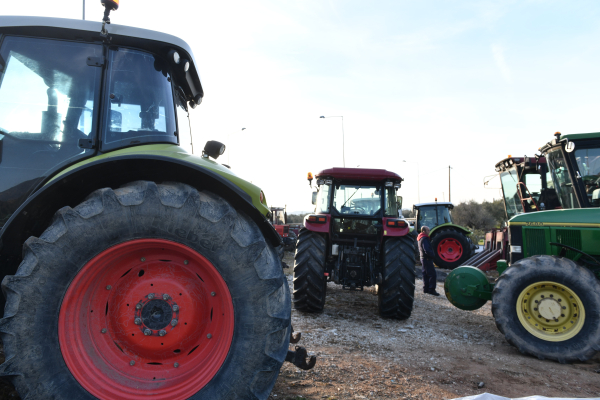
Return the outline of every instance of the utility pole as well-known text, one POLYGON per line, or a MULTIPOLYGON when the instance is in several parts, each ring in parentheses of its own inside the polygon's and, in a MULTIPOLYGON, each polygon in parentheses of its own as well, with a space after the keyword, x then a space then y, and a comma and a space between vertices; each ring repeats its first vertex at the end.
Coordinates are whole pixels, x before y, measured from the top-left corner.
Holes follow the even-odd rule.
POLYGON ((81 0, 83 1, 83 15, 82 19, 85 20, 85 0, 81 0))
POLYGON ((449 202, 451 202, 451 193, 450 189, 451 185, 451 179, 450 174, 451 166, 449 166, 449 202))

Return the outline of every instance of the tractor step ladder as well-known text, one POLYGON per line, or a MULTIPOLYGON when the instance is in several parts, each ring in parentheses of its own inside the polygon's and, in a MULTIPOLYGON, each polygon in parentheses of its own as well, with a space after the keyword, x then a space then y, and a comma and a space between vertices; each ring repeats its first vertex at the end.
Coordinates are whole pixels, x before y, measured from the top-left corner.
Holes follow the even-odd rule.
POLYGON ((484 250, 465 261, 461 266, 472 266, 480 269, 484 271, 492 270, 496 269, 496 261, 506 258, 506 252, 508 241, 507 228, 502 229, 494 229, 490 232, 487 232, 485 237, 484 250))

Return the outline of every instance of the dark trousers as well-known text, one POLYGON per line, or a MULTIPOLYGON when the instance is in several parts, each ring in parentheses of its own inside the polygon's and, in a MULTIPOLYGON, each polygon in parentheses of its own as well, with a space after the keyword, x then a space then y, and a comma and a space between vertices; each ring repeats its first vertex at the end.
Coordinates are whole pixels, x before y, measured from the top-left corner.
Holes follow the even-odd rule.
POLYGON ((437 276, 433 261, 433 260, 421 258, 422 269, 423 279, 423 291, 426 293, 434 292, 436 288, 436 280, 437 276))

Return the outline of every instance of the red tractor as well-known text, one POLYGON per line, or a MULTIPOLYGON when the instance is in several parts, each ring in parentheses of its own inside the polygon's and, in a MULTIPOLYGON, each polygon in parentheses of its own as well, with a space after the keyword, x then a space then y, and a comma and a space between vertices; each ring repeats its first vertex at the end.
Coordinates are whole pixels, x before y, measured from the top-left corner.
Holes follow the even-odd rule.
POLYGON ((327 282, 333 282, 351 290, 377 285, 379 314, 386 318, 407 319, 412 312, 415 284, 415 239, 407 222, 399 216, 402 198, 395 195, 403 179, 395 173, 380 169, 332 168, 316 173, 317 192, 313 193, 313 202, 316 206, 315 213, 306 216, 304 222, 305 228, 300 231, 295 253, 293 305, 296 309, 309 312, 319 312, 323 310, 326 296, 327 282))
POLYGON ((290 251, 294 249, 297 240, 297 236, 295 232, 290 229, 290 224, 287 223, 287 215, 286 208, 276 207, 270 207, 271 214, 271 218, 270 220, 272 225, 275 229, 282 239, 285 249, 290 251))

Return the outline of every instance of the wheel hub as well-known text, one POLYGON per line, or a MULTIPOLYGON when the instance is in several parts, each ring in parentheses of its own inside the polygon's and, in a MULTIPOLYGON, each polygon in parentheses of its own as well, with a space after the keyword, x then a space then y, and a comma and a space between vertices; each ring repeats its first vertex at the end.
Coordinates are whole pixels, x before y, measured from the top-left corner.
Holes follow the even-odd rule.
MULTIPOLYGON (((158 335, 163 328, 174 327, 176 325, 171 325, 173 321, 178 321, 179 308, 172 298, 165 293, 166 300, 164 300, 155 294, 153 297, 146 296, 143 300, 138 303, 141 307, 134 309, 134 323, 139 320, 140 330, 149 329, 152 331, 151 335, 158 335)), ((166 330, 165 334, 169 332, 166 330)))
POLYGON ((461 257, 463 252, 462 245, 456 240, 452 238, 445 238, 447 239, 442 239, 438 245, 437 252, 441 259, 447 262, 453 262, 458 261, 461 257))
POLYGON ((535 336, 548 341, 563 341, 573 337, 582 329, 585 318, 585 310, 583 304, 579 298, 568 286, 554 282, 544 281, 530 285, 524 289, 518 297, 516 306, 518 318, 525 329, 535 336))
POLYGON ((562 309, 559 302, 553 299, 547 298, 549 299, 544 299, 539 303, 538 310, 542 318, 549 320, 554 320, 560 318, 562 309))

